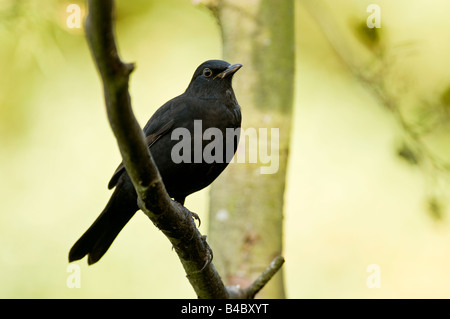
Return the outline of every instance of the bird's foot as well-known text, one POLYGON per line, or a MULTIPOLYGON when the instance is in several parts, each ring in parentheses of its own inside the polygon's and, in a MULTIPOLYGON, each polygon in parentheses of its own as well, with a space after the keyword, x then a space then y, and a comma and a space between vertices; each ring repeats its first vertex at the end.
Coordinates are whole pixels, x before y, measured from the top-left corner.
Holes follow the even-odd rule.
POLYGON ((199 228, 201 224, 201 220, 198 214, 195 213, 188 210, 190 214, 193 219, 198 221, 198 226, 199 228))
POLYGON ((205 245, 206 249, 206 261, 202 268, 201 267, 200 272, 202 271, 212 262, 213 258, 213 252, 206 240, 207 236, 205 235, 204 234, 201 238, 205 245))
POLYGON ((193 212, 192 212, 180 203, 176 201, 176 203, 182 207, 185 211, 187 216, 192 218, 193 219, 198 221, 198 226, 199 228, 201 224, 201 220, 199 216, 199 215, 193 212))

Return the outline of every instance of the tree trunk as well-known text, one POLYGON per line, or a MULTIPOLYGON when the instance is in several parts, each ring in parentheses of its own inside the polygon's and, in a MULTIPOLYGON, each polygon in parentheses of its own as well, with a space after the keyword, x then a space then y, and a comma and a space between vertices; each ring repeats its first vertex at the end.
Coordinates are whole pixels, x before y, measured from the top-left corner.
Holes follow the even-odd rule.
MULTIPOLYGON (((210 193, 209 241, 214 252, 214 262, 227 285, 248 286, 274 258, 282 253, 283 235, 283 206, 292 113, 295 51, 294 53, 294 0, 289 0, 222 0, 218 1, 204 1, 218 20, 222 33, 224 58, 227 62, 244 64, 242 70, 235 76, 233 86, 242 109, 243 125, 238 153, 235 159, 213 184, 210 193), (257 154, 257 163, 250 163, 255 156, 257 154), (266 149, 268 156, 262 156, 266 149), (241 163, 245 157, 245 163, 241 163)), ((285 298, 283 274, 281 269, 257 296, 264 298, 285 298)))

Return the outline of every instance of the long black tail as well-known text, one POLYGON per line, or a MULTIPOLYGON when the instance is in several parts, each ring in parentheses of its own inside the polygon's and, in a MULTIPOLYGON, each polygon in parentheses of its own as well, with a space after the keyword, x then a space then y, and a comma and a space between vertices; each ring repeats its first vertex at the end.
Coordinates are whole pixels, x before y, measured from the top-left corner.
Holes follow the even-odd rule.
POLYGON ((89 228, 72 247, 69 253, 69 262, 81 259, 88 254, 88 265, 96 263, 106 252, 116 237, 122 229, 133 216, 138 209, 136 198, 136 194, 133 188, 131 190, 128 185, 118 184, 108 203, 102 212, 89 228))

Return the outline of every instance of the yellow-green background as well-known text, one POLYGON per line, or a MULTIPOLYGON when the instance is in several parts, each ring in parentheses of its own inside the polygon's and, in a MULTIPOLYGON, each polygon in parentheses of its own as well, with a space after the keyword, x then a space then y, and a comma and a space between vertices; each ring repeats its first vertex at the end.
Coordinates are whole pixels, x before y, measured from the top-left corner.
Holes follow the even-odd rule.
MULTIPOLYGON (((81 288, 67 288, 67 253, 73 243, 99 214, 111 194, 105 186, 121 158, 105 115, 101 85, 81 30, 69 30, 66 25, 68 1, 29 1, 0 0, 0 298, 176 298, 195 297, 176 255, 166 238, 139 212, 126 227, 99 263, 88 268, 85 260, 76 262, 81 268, 81 288)), ((297 51, 294 113, 289 172, 285 201, 285 279, 288 298, 363 298, 450 297, 450 231, 448 217, 436 222, 426 211, 427 178, 413 166, 409 166, 394 153, 402 131, 394 119, 348 71, 337 58, 301 2, 296 0, 296 47, 297 51), (366 267, 371 264, 379 265, 381 272, 381 288, 368 288, 366 267)), ((207 10, 193 5, 189 0, 118 1, 117 34, 122 59, 138 64, 130 85, 134 111, 142 126, 159 106, 185 89, 195 68, 204 60, 221 57, 220 30, 207 10)), ((407 50, 398 49, 400 60, 396 67, 405 78, 407 89, 415 93, 414 98, 433 99, 450 81, 450 26, 448 1, 361 1, 332 1, 335 18, 343 23, 367 20, 367 4, 378 3, 382 10, 382 28, 389 36, 389 44, 410 43, 407 50)), ((189 196, 185 205, 202 217, 201 233, 207 233, 208 190, 189 196)), ((449 159, 448 137, 434 142, 434 148, 449 159)), ((443 128, 440 136, 449 136, 443 128)))

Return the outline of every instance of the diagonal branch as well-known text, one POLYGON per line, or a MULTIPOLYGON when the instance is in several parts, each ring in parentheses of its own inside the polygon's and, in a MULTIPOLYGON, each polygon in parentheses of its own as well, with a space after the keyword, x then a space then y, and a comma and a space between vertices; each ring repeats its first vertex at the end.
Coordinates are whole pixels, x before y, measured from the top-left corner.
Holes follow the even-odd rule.
POLYGON ((133 64, 123 63, 120 59, 114 38, 113 23, 113 14, 114 4, 112 0, 89 0, 88 5, 89 14, 86 19, 86 37, 95 62, 102 79, 108 118, 118 144, 125 168, 135 188, 138 195, 139 206, 157 227, 168 237, 180 259, 189 280, 199 298, 228 298, 228 293, 211 260, 211 251, 204 238, 195 226, 192 215, 187 209, 171 200, 165 189, 164 185, 144 139, 144 135, 133 113, 128 88, 129 77, 134 68, 133 64))
POLYGON ((183 206, 171 200, 167 193, 158 170, 149 151, 144 139, 144 135, 133 113, 128 88, 129 77, 134 68, 133 64, 123 63, 120 59, 115 42, 113 27, 113 13, 114 5, 112 0, 89 0, 88 6, 89 13, 86 19, 86 37, 95 62, 102 79, 107 113, 110 124, 118 143, 124 166, 133 184, 138 196, 139 207, 166 236, 172 244, 174 249, 178 255, 191 284, 199 298, 253 298, 281 267, 284 261, 282 257, 277 257, 249 288, 235 290, 225 287, 211 260, 212 252, 206 241, 206 236, 202 236, 196 227, 193 218, 194 214, 189 211, 183 206))

